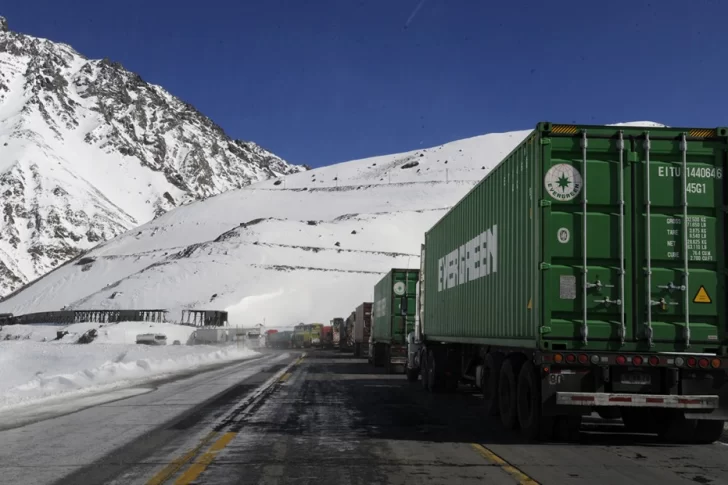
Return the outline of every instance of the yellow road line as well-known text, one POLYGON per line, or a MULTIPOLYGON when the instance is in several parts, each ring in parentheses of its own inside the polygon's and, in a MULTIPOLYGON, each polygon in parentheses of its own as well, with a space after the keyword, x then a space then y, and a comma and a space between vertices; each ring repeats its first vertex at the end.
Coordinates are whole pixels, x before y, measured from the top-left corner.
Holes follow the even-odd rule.
POLYGON ((279 382, 284 382, 288 380, 290 378, 291 374, 292 373, 288 372, 284 374, 283 374, 279 380, 279 382))
POLYGON ((485 458, 501 468, 515 478, 520 485, 539 485, 539 483, 503 459, 487 448, 479 444, 471 443, 472 448, 485 458))
POLYGON ((218 435, 218 432, 212 431, 203 438, 197 446, 178 458, 174 460, 151 478, 145 485, 161 485, 166 481, 188 462, 208 443, 218 435))
POLYGON ((175 485, 187 485, 194 481, 214 460, 218 452, 225 448, 234 438, 238 434, 235 432, 226 432, 199 458, 175 481, 175 485))

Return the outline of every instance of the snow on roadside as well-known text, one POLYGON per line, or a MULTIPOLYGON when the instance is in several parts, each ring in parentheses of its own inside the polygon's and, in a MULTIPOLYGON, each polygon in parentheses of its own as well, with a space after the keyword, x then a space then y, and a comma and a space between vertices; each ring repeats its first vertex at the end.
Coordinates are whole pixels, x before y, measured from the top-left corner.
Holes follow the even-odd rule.
MULTIPOLYGON (((0 342, 0 367, 2 374, 0 381, 0 409, 5 410, 34 403, 135 385, 175 373, 192 370, 219 363, 243 360, 259 355, 256 351, 237 345, 218 346, 202 345, 189 346, 185 345, 149 346, 126 343, 134 340, 137 333, 160 332, 162 328, 150 328, 149 325, 160 327, 167 326, 166 333, 171 343, 170 329, 176 331, 175 339, 183 338, 182 333, 190 334, 195 328, 166 324, 151 324, 144 322, 126 322, 107 326, 99 329, 99 339, 89 344, 67 343, 63 341, 43 342, 44 334, 55 334, 62 326, 28 326, 5 327, 1 333, 13 332, 17 335, 29 335, 29 339, 0 342)), ((73 324, 78 338, 83 332, 83 328, 97 328, 99 324, 73 324)))

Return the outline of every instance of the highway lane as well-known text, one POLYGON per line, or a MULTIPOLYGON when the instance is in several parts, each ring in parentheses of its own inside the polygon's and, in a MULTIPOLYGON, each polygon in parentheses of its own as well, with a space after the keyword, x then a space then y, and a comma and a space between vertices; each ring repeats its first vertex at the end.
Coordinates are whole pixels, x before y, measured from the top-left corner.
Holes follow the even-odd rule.
POLYGON ((28 422, 28 416, 22 416, 24 425, 11 428, 9 416, 3 416, 4 429, 0 433, 0 484, 47 484, 87 467, 117 451, 130 442, 142 442, 152 447, 153 442, 148 438, 155 429, 172 429, 167 439, 173 439, 178 435, 188 435, 188 429, 174 430, 196 421, 201 413, 208 413, 210 400, 217 402, 215 408, 235 402, 269 374, 294 361, 297 353, 262 354, 259 358, 234 364, 176 376, 127 389, 122 394, 137 391, 139 395, 87 407, 73 413, 40 415, 35 422, 28 422))
POLYGON ((465 390, 453 395, 431 395, 397 375, 385 375, 362 360, 334 351, 309 351, 302 357, 294 353, 282 358, 270 353, 260 362, 221 370, 217 381, 198 376, 165 385, 150 393, 98 406, 78 413, 0 433, 0 483, 49 483, 50 476, 59 479, 56 483, 167 484, 209 483, 214 484, 319 484, 407 484, 416 483, 575 484, 592 483, 615 484, 728 484, 728 445, 681 446, 660 444, 655 437, 623 434, 619 425, 596 420, 585 425, 577 443, 524 444, 516 433, 504 432, 495 420, 482 416, 480 395, 465 390), (227 385, 230 391, 202 404, 193 404, 204 388, 214 385, 218 390, 227 385), (8 462, 21 459, 27 467, 43 456, 39 468, 31 470, 33 480, 21 480, 23 467, 8 462), (68 431, 67 451, 52 451, 61 445, 61 432, 68 431), (86 445, 99 446, 93 453, 83 453, 83 435, 87 434, 86 445), (37 438, 43 430, 50 433, 51 444, 37 438), (170 413, 165 420, 154 409, 170 413), (101 447, 99 437, 112 441, 101 447))

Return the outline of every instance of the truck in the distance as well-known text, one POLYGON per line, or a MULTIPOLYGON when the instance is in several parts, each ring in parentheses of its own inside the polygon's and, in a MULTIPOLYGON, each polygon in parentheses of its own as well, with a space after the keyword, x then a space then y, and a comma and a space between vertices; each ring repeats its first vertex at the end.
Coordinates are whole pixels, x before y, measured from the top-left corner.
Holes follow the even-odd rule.
POLYGON ((333 348, 333 327, 329 325, 327 326, 323 326, 321 331, 322 348, 329 349, 333 348))
POLYGON ((369 341, 369 361, 376 366, 384 366, 387 372, 391 373, 396 365, 404 365, 407 360, 407 335, 414 330, 416 306, 416 291, 419 269, 392 269, 374 286, 374 301, 372 307, 372 316, 371 337, 369 341))
POLYGON ((341 338, 341 329, 344 324, 344 318, 337 317, 331 320, 332 332, 333 337, 332 338, 334 348, 338 348, 340 346, 341 338))
POLYGON ((362 356, 362 349, 365 349, 366 354, 368 355, 369 343, 369 339, 371 332, 371 324, 372 302, 364 302, 356 308, 353 334, 354 338, 354 357, 358 357, 362 356))
POLYGON ((414 381, 420 373, 425 389, 452 391, 462 382, 482 388, 487 414, 498 415, 505 428, 519 428, 526 437, 548 439, 555 433, 566 437, 577 431, 582 417, 596 411, 608 418, 619 414, 628 430, 657 433, 669 441, 707 443, 718 440, 728 415, 728 348, 726 312, 726 187, 723 179, 728 147, 728 129, 561 125, 540 122, 534 131, 426 233, 422 252, 416 329, 409 337, 407 377, 414 381))

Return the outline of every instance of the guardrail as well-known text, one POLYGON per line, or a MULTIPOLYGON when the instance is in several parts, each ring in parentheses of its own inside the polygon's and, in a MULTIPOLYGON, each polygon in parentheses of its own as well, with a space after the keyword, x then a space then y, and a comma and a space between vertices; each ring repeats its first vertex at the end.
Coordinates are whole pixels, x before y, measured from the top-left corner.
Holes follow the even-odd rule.
POLYGON ((29 324, 68 324, 86 322, 111 323, 126 321, 164 322, 192 326, 225 326, 228 321, 228 312, 218 310, 182 310, 182 321, 167 321, 168 309, 141 309, 139 310, 67 310, 31 313, 19 315, 7 314, 0 314, 0 325, 29 324))

